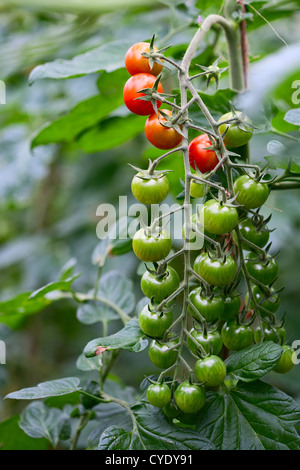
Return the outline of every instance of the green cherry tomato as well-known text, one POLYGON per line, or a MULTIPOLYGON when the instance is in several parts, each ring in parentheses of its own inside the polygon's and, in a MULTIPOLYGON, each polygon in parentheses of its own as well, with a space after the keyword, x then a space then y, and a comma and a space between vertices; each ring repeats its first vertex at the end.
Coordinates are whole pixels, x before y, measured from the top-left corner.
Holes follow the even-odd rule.
POLYGON ((195 413, 201 409, 204 405, 206 400, 206 395, 204 390, 202 387, 192 384, 187 381, 183 381, 177 388, 174 395, 175 401, 179 409, 185 413, 195 413))
POLYGON ((204 229, 213 234, 218 235, 228 233, 234 229, 237 224, 238 220, 238 213, 236 208, 220 204, 217 200, 212 199, 204 203, 201 209, 200 214, 200 219, 203 223, 204 229))
POLYGON ((209 387, 215 387, 220 385, 223 381, 226 375, 226 366, 223 360, 219 357, 215 355, 211 355, 197 361, 195 365, 195 374, 198 380, 205 385, 209 387))
POLYGON ((180 413, 180 411, 177 406, 173 400, 171 400, 168 404, 164 406, 162 410, 165 415, 166 416, 171 419, 178 417, 178 416, 180 413))
POLYGON ((207 253, 201 253, 196 259, 194 263, 194 269, 208 284, 219 287, 224 287, 233 281, 237 271, 237 267, 236 263, 234 259, 231 255, 226 256, 226 260, 214 260, 209 257, 207 253))
POLYGON ((164 200, 168 194, 169 190, 169 183, 167 177, 163 174, 159 175, 155 177, 147 177, 141 173, 139 173, 133 177, 131 185, 131 189, 134 196, 140 203, 145 204, 158 204, 164 200))
MULTIPOLYGON (((207 354, 211 354, 215 355, 219 354, 221 350, 223 345, 222 340, 220 333, 216 330, 217 331, 208 331, 205 335, 203 331, 192 328, 189 333, 195 339, 197 343, 199 343, 207 354)), ((187 337, 187 345, 190 350, 196 355, 201 356, 201 351, 190 337, 187 337)))
MULTIPOLYGON (((265 294, 261 288, 257 286, 253 286, 252 291, 258 305, 271 312, 271 313, 275 313, 278 309, 280 305, 280 299, 279 295, 275 293, 274 289, 271 289, 271 291, 270 295, 265 294)), ((249 297, 249 293, 247 293, 245 297, 245 303, 247 306, 249 297)), ((251 299, 250 304, 250 308, 254 309, 256 307, 251 299)), ((262 314, 263 315, 267 315, 267 312, 266 312, 258 307, 262 314)))
POLYGON ((163 275, 157 276, 147 271, 143 274, 141 281, 141 289, 145 296, 149 298, 153 298, 154 302, 159 303, 165 298, 172 294, 179 286, 179 277, 177 273, 173 268, 169 266, 166 271, 163 275))
MULTIPOLYGON (((285 342, 286 338, 286 333, 285 328, 281 327, 272 326, 272 327, 268 325, 264 322, 262 322, 262 325, 264 333, 264 337, 263 341, 272 341, 275 343, 283 344, 285 342)), ((260 343, 262 339, 262 337, 260 325, 258 325, 255 330, 254 333, 254 338, 256 343, 260 343)))
POLYGON ((240 297, 237 292, 233 292, 233 293, 224 297, 224 310, 220 318, 224 321, 235 318, 235 316, 239 313, 241 305, 241 301, 240 297))
MULTIPOLYGON (((200 247, 201 246, 205 244, 205 240, 203 240, 203 238, 199 233, 195 233, 192 229, 190 232, 189 242, 193 243, 198 242, 200 247)), ((202 235, 203 231, 203 226, 202 226, 196 213, 194 213, 191 217, 191 223, 196 226, 196 227, 202 235)), ((213 239, 215 239, 217 235, 211 233, 206 230, 204 230, 204 234, 213 239)), ((185 237, 185 224, 183 224, 182 230, 182 234, 183 240, 185 237)))
MULTIPOLYGON (((247 116, 241 127, 238 122, 234 123, 235 122, 223 124, 219 126, 220 133, 224 134, 227 129, 227 131, 223 139, 224 143, 227 147, 234 148, 239 147, 246 144, 251 138, 253 134, 253 130, 251 126, 247 126, 247 116)), ((231 112, 228 112, 222 116, 218 121, 219 122, 225 121, 231 119, 236 116, 231 112)), ((242 115, 242 112, 236 110, 234 114, 238 117, 242 115)))
POLYGON ((283 347, 282 345, 283 352, 279 360, 275 366, 273 367, 273 371, 283 374, 289 371, 294 367, 295 363, 295 352, 292 347, 288 345, 284 345, 283 347))
POLYGON ((207 187, 205 184, 198 182, 195 180, 191 180, 190 187, 190 195, 195 198, 200 198, 204 197, 207 192, 207 187))
POLYGON ((269 285, 277 278, 279 270, 277 262, 275 259, 268 256, 265 261, 256 261, 260 256, 254 253, 250 253, 246 262, 247 271, 252 277, 266 285, 269 285))
POLYGON ((148 387, 147 392, 147 399, 150 404, 154 406, 159 408, 163 408, 165 406, 170 402, 171 398, 171 391, 169 387, 165 384, 152 384, 148 387))
POLYGON ((173 321, 173 316, 172 311, 165 312, 159 313, 150 311, 148 304, 142 310, 138 318, 139 324, 142 331, 148 336, 155 338, 161 338, 164 334, 166 330, 170 327, 173 321))
MULTIPOLYGON (((268 242, 269 238, 269 232, 261 229, 257 229, 253 224, 249 218, 239 223, 239 228, 240 232, 244 239, 249 241, 249 242, 254 244, 262 249, 268 242)), ((251 251, 251 246, 247 242, 243 242, 242 246, 244 250, 251 251)), ((233 232, 233 240, 237 246, 237 237, 235 232, 233 232)))
POLYGON ((222 330, 222 339, 224 344, 229 350, 238 351, 245 348, 249 346, 253 343, 254 336, 252 327, 247 325, 240 325, 234 320, 229 320, 223 325, 222 330))
POLYGON ((166 257, 169 253, 171 249, 172 245, 172 241, 169 233, 164 229, 160 233, 156 235, 148 235, 143 228, 138 230, 134 236, 132 242, 133 251, 139 259, 145 262, 150 262, 159 261, 166 257))
POLYGON ((166 369, 172 366, 177 360, 178 352, 176 349, 172 349, 178 342, 178 338, 177 340, 171 341, 167 343, 160 343, 154 340, 152 342, 149 348, 149 357, 152 363, 156 366, 162 369, 166 369))
MULTIPOLYGON (((212 322, 219 319, 224 310, 224 298, 220 295, 215 295, 211 298, 207 297, 201 295, 202 287, 197 287, 190 292, 189 298, 191 302, 196 308, 199 312, 208 322, 212 322)), ((189 311, 194 318, 199 321, 199 316, 197 316, 194 310, 189 306, 189 311)))
POLYGON ((269 189, 267 184, 258 182, 253 179, 247 175, 242 175, 235 180, 234 185, 234 191, 236 195, 237 193, 236 201, 247 209, 254 209, 259 207, 263 205, 266 201, 269 195, 269 189))

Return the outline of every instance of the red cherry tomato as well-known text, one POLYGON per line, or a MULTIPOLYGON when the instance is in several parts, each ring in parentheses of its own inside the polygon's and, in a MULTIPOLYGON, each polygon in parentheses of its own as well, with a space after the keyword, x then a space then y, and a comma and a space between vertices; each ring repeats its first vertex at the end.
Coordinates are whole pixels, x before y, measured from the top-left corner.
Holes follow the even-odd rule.
MULTIPOLYGON (((146 95, 143 93, 138 93, 139 90, 147 88, 153 88, 156 79, 153 75, 145 73, 139 73, 129 78, 124 87, 123 92, 123 96, 125 104, 130 111, 138 115, 149 115, 154 113, 153 105, 150 101, 138 100, 136 98, 146 95)), ((157 89, 158 93, 163 93, 163 88, 160 82, 157 89)), ((161 102, 157 100, 157 107, 161 107, 161 102)))
MULTIPOLYGON (((159 120, 154 112, 146 121, 145 126, 145 134, 150 143, 156 147, 160 149, 170 149, 174 148, 179 145, 182 140, 182 136, 173 128, 164 127, 161 123, 166 122, 166 118, 161 115, 159 120)), ((161 110, 167 115, 171 116, 171 111, 166 109, 161 110)))
MULTIPOLYGON (((144 52, 149 52, 149 43, 143 42, 139 42, 130 47, 126 54, 125 59, 125 66, 128 72, 132 75, 140 73, 147 73, 156 76, 162 71, 163 65, 155 62, 151 69, 149 63, 149 59, 140 55, 144 52)), ((154 51, 158 50, 155 46, 154 51)))
POLYGON ((191 167, 194 169, 198 168, 202 173, 208 172, 214 169, 217 164, 218 164, 219 160, 215 151, 207 149, 207 147, 211 147, 212 143, 208 135, 209 134, 202 134, 191 141, 189 148, 189 159, 191 167))

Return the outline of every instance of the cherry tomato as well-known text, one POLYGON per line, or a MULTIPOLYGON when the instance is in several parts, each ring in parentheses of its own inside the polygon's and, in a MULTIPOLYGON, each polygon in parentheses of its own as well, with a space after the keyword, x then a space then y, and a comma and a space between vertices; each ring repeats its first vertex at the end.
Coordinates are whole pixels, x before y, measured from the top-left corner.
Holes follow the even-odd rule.
MULTIPOLYGON (((139 42, 130 47, 125 56, 125 66, 128 72, 132 75, 143 73, 151 74, 155 76, 159 75, 163 69, 163 65, 155 62, 152 67, 150 67, 148 58, 142 56, 141 54, 145 52, 149 52, 149 43, 143 42, 139 42)), ((153 48, 155 52, 158 50, 155 46, 153 48)))
POLYGON ((151 384, 148 388, 146 393, 148 402, 152 405, 159 408, 163 408, 165 406, 170 402, 171 398, 171 391, 169 387, 165 384, 151 384))
POLYGON ((179 286, 179 277, 176 271, 172 267, 168 266, 165 273, 159 276, 154 275, 147 271, 143 274, 141 281, 141 288, 145 296, 149 298, 153 298, 154 302, 159 303, 165 298, 172 294, 179 286))
MULTIPOLYGON (((139 90, 147 88, 151 88, 152 89, 156 79, 153 75, 145 73, 138 73, 140 74, 133 75, 125 84, 123 92, 123 96, 125 104, 130 111, 138 115, 142 115, 143 116, 152 114, 154 111, 151 101, 138 100, 137 98, 146 95, 143 93, 138 93, 139 90)), ((159 83, 157 90, 158 93, 162 93, 163 89, 161 83, 159 83)), ((157 107, 161 107, 161 102, 157 100, 157 107)))
POLYGON ((224 301, 224 310, 220 318, 225 321, 235 318, 235 316, 239 313, 241 305, 241 301, 240 296, 236 293, 238 292, 233 292, 232 294, 228 295, 225 296, 224 301))
MULTIPOLYGON (((208 331, 206 334, 205 333, 194 328, 192 328, 189 332, 196 341, 200 344, 207 354, 211 354, 215 355, 219 354, 221 350, 223 345, 222 340, 220 333, 216 330, 217 331, 208 331)), ((195 354, 201 357, 201 350, 197 346, 191 339, 192 338, 187 337, 187 344, 189 349, 195 354)))
MULTIPOLYGON (((262 322, 262 325, 264 333, 264 337, 263 341, 272 341, 275 343, 283 344, 285 342, 286 338, 286 332, 284 328, 282 327, 270 326, 268 325, 264 322, 262 322)), ((254 338, 256 343, 257 343, 261 342, 262 338, 261 329, 259 324, 255 329, 254 334, 254 338)))
POLYGON ((204 229, 213 234, 224 234, 230 232, 234 229, 238 222, 238 213, 236 208, 220 204, 217 200, 212 199, 204 203, 201 209, 200 216, 200 220, 203 220, 204 229))
POLYGON ((203 183, 198 182, 195 180, 191 180, 190 187, 190 195, 195 198, 201 198, 205 196, 207 192, 207 185, 206 185, 203 183))
POLYGON ((178 338, 177 340, 171 341, 167 343, 160 343, 154 340, 152 342, 149 348, 149 356, 152 363, 156 366, 162 369, 166 369, 172 366, 177 360, 178 352, 176 349, 170 349, 175 346, 178 342, 178 338))
POLYGON ((229 350, 238 351, 245 348, 249 346, 253 343, 254 335, 252 327, 248 325, 240 325, 234 320, 229 320, 223 325, 222 330, 222 339, 224 344, 229 350))
POLYGON ((194 263, 194 269, 208 284, 219 287, 223 287, 227 285, 232 282, 235 276, 237 271, 237 267, 236 263, 234 259, 231 255, 227 255, 225 261, 221 260, 213 260, 209 257, 207 253, 201 253, 196 259, 194 263))
POLYGON ((283 352, 279 360, 275 366, 273 367, 273 371, 283 374, 289 371, 294 367, 295 363, 295 352, 292 347, 288 345, 284 345, 283 347, 282 345, 283 352))
POLYGON ((143 228, 136 232, 133 238, 132 243, 133 250, 138 258, 145 262, 150 262, 159 261, 166 257, 169 253, 171 249, 172 245, 171 237, 168 232, 164 228, 157 236, 151 235, 147 235, 143 228))
MULTIPOLYGON (((145 134, 150 143, 156 147, 160 149, 172 149, 178 146, 182 142, 182 137, 174 128, 170 127, 164 127, 161 123, 166 122, 166 119, 159 111, 160 119, 158 119, 156 113, 154 113, 147 118, 145 125, 145 134)), ((167 115, 171 116, 171 111, 166 109, 161 110, 167 115)))
MULTIPOLYGON (((244 124, 242 128, 236 123, 232 122, 232 123, 223 124, 219 126, 219 130, 222 135, 228 129, 223 139, 225 145, 231 148, 239 147, 246 144, 251 138, 253 134, 253 129, 245 124, 244 124)), ((217 121, 220 122, 231 119, 236 116, 231 112, 229 112, 220 117, 221 118, 217 121)), ((242 115, 243 112, 237 111, 235 113, 238 117, 242 115)))
POLYGON ((137 200, 143 204, 158 204, 164 200, 168 194, 169 190, 169 182, 166 176, 163 174, 153 177, 149 176, 149 178, 144 176, 142 173, 139 173, 133 177, 131 184, 131 189, 134 196, 137 200))
MULTIPOLYGON (((220 295, 215 295, 212 297, 206 297, 205 295, 201 295, 202 287, 197 287, 190 292, 189 298, 191 302, 196 308, 199 312, 208 322, 212 322, 219 319, 224 310, 224 298, 220 295)), ((194 318, 199 321, 199 316, 197 316, 194 310, 189 306, 189 311, 194 318)))
MULTIPOLYGON (((274 313, 277 311, 280 305, 280 299, 279 295, 275 293, 273 289, 271 289, 271 294, 269 295, 265 294, 261 288, 257 286, 253 286, 252 291, 258 305, 271 312, 274 313)), ((247 293, 245 297, 245 303, 247 306, 249 297, 249 293, 247 293)), ((261 312, 262 315, 267 315, 267 313, 263 310, 258 307, 261 312)), ((250 308, 254 309, 254 304, 252 300, 250 302, 250 308)))
POLYGON ((155 338, 161 338, 169 327, 170 327, 173 321, 173 316, 172 311, 163 312, 159 313, 150 311, 148 304, 142 310, 139 315, 138 319, 141 330, 148 336, 155 338))
MULTIPOLYGON (((202 247, 204 243, 204 246, 206 241, 207 240, 203 240, 203 236, 200 235, 201 232, 202 235, 203 231, 203 227, 197 215, 197 213, 193 213, 191 217, 191 223, 196 226, 200 233, 194 233, 196 232, 192 229, 190 232, 190 236, 188 238, 190 243, 195 243, 197 240, 197 246, 202 247)), ((204 230, 204 234, 213 239, 215 239, 217 235, 211 233, 206 230, 204 230)), ((182 236, 184 240, 185 238, 185 224, 183 224, 182 231, 182 236)))
POLYGON ((197 361, 195 365, 195 374, 199 382, 209 387, 215 387, 220 385, 223 381, 226 375, 226 366, 223 360, 219 357, 215 355, 211 355, 197 361))
POLYGON ((162 410, 165 415, 166 416, 171 419, 178 417, 178 416, 180 413, 180 411, 177 406, 173 400, 171 400, 168 404, 164 406, 162 410))
MULTIPOLYGON (((268 243, 269 237, 269 232, 255 227, 250 219, 247 219, 239 223, 239 228, 240 232, 244 239, 245 239, 259 247, 262 248, 268 243)), ((243 242, 242 246, 244 250, 250 251, 252 248, 247 242, 243 242)), ((237 244, 237 237, 235 232, 233 232, 233 238, 235 243, 237 244)))
POLYGON ((174 395, 175 401, 179 409, 185 413, 195 413, 201 409, 204 405, 206 400, 206 395, 204 390, 202 387, 192 384, 187 381, 183 381, 177 388, 174 395))
POLYGON ((189 160, 191 167, 195 170, 197 166, 201 173, 205 173, 213 170, 219 161, 218 157, 214 150, 206 149, 212 145, 212 143, 208 135, 209 134, 202 134, 191 141, 189 148, 189 160))
POLYGON ((255 261, 260 256, 254 253, 250 253, 246 262, 247 271, 252 277, 261 282, 267 285, 271 284, 277 277, 279 270, 278 265, 275 259, 268 256, 265 261, 255 261))
POLYGON ((247 175, 242 175, 235 180, 234 185, 234 191, 236 195, 237 193, 236 201, 247 209, 254 209, 259 207, 263 205, 266 201, 269 195, 269 189, 267 184, 258 182, 253 179, 247 175))

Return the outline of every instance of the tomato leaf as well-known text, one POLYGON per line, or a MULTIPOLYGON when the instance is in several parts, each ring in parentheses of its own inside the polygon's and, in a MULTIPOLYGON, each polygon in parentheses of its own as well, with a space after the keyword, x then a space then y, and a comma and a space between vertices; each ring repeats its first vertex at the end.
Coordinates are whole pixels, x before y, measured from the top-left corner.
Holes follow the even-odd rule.
POLYGON ((0 423, 0 446, 1 450, 47 450, 48 446, 48 442, 44 438, 38 439, 34 439, 29 437, 19 426, 20 415, 15 415, 0 423))
POLYGON ((15 392, 9 393, 5 398, 25 400, 39 399, 44 398, 56 396, 64 395, 80 391, 79 385, 80 381, 78 377, 69 377, 69 378, 65 378, 51 381, 47 381, 39 384, 35 387, 26 388, 15 392))

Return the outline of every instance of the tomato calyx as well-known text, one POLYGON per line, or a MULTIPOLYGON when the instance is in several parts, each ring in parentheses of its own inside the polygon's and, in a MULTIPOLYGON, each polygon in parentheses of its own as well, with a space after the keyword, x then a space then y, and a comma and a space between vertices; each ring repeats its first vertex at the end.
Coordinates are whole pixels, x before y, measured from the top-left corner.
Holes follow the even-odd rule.
POLYGON ((158 104, 157 103, 162 97, 165 98, 173 97, 173 95, 158 92, 158 88, 160 84, 160 81, 162 74, 159 74, 156 79, 154 83, 152 88, 144 88, 136 91, 136 93, 142 94, 142 96, 137 96, 139 97, 134 98, 134 101, 140 100, 145 101, 150 101, 156 114, 159 118, 158 108, 158 104))
POLYGON ((158 311, 157 306, 157 305, 154 300, 154 297, 152 297, 148 305, 148 309, 150 313, 156 314, 161 317, 165 316, 163 315, 167 313, 168 313, 172 311, 173 305, 171 306, 162 306, 158 311))
POLYGON ((219 84, 219 80, 221 77, 222 73, 226 71, 230 67, 226 67, 222 68, 218 66, 218 64, 221 58, 220 57, 215 60, 213 64, 209 66, 208 67, 196 64, 197 67, 202 68, 200 69, 204 71, 203 72, 198 74, 194 77, 191 78, 193 78, 203 76, 207 77, 206 78, 206 87, 207 89, 209 85, 212 80, 215 80, 216 85, 216 89, 218 89, 219 84))
POLYGON ((163 54, 170 46, 166 46, 159 50, 155 48, 154 47, 155 38, 155 34, 153 34, 151 41, 149 45, 149 52, 142 52, 141 55, 146 58, 148 59, 150 68, 152 69, 154 65, 154 63, 156 63, 169 69, 170 68, 166 66, 161 58, 157 57, 158 54, 163 54))

